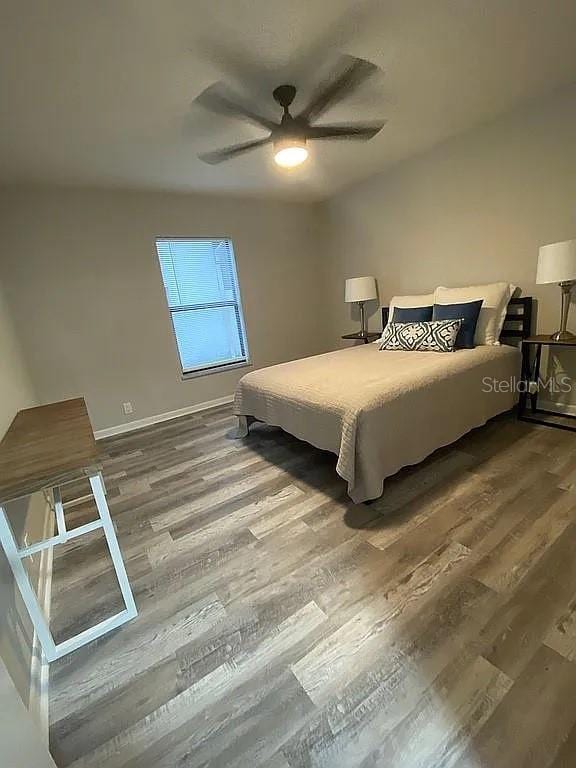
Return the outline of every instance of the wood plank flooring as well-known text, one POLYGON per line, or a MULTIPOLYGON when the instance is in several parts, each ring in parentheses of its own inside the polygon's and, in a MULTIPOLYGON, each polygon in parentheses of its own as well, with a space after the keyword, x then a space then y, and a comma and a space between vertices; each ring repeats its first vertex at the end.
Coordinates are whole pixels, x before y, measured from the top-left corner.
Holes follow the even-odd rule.
MULTIPOLYGON (((386 482, 384 497, 370 505, 353 505, 335 471, 335 459, 273 428, 257 425, 243 442, 226 437, 234 422, 227 406, 106 441, 104 471, 111 509, 139 610, 138 619, 50 666, 51 749, 60 768, 227 768, 244 766, 274 768, 451 768, 557 768, 576 765, 576 439, 569 433, 500 418, 386 482)), ((55 559, 52 627, 61 639, 118 610, 120 598, 99 532, 68 544, 55 559)), ((68 508, 69 525, 84 523, 95 514, 88 502, 68 508)))

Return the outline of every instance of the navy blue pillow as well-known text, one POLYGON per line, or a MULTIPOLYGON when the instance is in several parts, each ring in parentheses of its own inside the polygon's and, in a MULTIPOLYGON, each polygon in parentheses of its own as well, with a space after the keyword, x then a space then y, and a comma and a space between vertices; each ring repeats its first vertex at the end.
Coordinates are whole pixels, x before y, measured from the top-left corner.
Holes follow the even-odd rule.
POLYGON ((432 320, 464 319, 457 337, 455 345, 456 349, 475 347, 474 340, 475 332, 478 319, 483 300, 479 300, 470 302, 455 304, 435 304, 433 308, 432 320))
POLYGON ((391 322, 396 323, 421 322, 432 321, 433 307, 431 306, 424 306, 422 307, 409 307, 405 308, 399 307, 394 307, 393 316, 391 322))

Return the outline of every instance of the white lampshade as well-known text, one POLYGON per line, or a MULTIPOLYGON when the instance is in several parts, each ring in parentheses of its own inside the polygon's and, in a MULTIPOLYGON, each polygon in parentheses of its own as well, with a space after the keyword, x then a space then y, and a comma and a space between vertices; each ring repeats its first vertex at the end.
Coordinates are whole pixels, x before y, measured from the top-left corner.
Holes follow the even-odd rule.
POLYGON ((345 283, 345 302, 359 302, 371 300, 377 298, 377 292, 376 279, 373 277, 360 277, 356 278, 347 279, 345 283))
POLYGON ((536 284, 557 283, 576 280, 576 240, 571 240, 551 244, 540 247, 538 260, 536 284))

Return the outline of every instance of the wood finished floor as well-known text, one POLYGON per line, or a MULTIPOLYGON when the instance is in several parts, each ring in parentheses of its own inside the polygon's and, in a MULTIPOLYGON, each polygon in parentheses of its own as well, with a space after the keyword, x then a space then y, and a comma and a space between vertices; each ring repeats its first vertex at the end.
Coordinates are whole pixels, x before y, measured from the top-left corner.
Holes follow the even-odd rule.
MULTIPOLYGON (((335 472, 335 459, 273 428, 257 426, 246 441, 230 441, 231 410, 225 407, 105 441, 105 474, 111 509, 139 609, 137 620, 51 666, 51 749, 59 766, 122 768, 290 767, 499 768, 565 768, 576 765, 576 442, 572 434, 500 418, 388 481, 383 498, 369 506, 352 504, 335 472)), ((71 542, 55 561, 53 623, 60 638, 116 611, 120 602, 98 532, 87 543, 71 542)), ((84 504, 69 509, 70 525, 89 519, 93 512, 84 504)))

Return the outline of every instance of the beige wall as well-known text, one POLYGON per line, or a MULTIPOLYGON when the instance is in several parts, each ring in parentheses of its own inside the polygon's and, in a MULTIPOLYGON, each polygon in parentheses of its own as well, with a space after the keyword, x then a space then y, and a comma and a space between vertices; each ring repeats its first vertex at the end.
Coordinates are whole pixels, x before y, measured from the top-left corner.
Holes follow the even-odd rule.
MULTIPOLYGON (((353 326, 349 308, 342 301, 344 278, 372 274, 377 277, 382 305, 395 293, 427 292, 439 284, 453 286, 506 279, 520 286, 524 294, 538 297, 538 326, 541 332, 552 332, 559 324, 560 290, 555 286, 534 286, 538 245, 576 237, 576 88, 571 88, 441 145, 431 151, 403 163, 384 175, 378 176, 335 197, 327 205, 328 226, 331 237, 331 254, 329 278, 333 339, 353 326)), ((575 355, 564 354, 563 365, 576 375, 575 355)), ((373 306, 370 326, 380 328, 380 317, 373 306)), ((576 332, 576 307, 572 306, 571 326, 576 332)))
MULTIPOLYGON (((2 550, 0 548, 0 655, 24 702, 28 702, 30 683, 30 669, 33 633, 31 625, 18 593, 9 567, 2 550)), ((22 352, 13 321, 8 308, 3 288, 0 283, 0 439, 18 410, 35 404, 35 393, 22 352)), ((18 504, 11 505, 11 519, 17 536, 21 537, 25 529, 33 539, 42 529, 44 518, 44 509, 18 504)), ((32 579, 37 575, 38 558, 34 558, 30 571, 32 579)))
POLYGON ((0 226, 4 252, 0 266, 13 297, 12 307, 42 402, 85 394, 96 430, 231 395, 244 369, 182 381, 155 251, 155 236, 230 236, 234 243, 251 356, 256 367, 324 351, 328 337, 328 318, 323 306, 324 279, 321 256, 318 206, 206 196, 128 192, 62 190, 5 190, 0 201, 0 226), (122 402, 131 401, 136 411, 126 418, 122 411, 122 402))
POLYGON ((4 290, 0 281, 0 439, 1 439, 17 411, 34 403, 35 395, 29 373, 23 357, 22 351, 8 307, 4 290))

